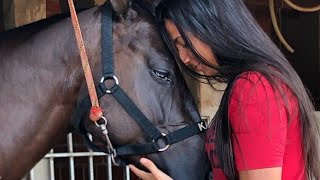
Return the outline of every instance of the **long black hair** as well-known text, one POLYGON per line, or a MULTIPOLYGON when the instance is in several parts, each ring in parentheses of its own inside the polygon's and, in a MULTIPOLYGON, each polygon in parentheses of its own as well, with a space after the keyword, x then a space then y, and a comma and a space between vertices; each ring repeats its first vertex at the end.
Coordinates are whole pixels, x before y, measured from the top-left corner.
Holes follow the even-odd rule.
MULTIPOLYGON (((191 49, 197 58, 207 65, 217 70, 218 74, 208 77, 201 75, 184 65, 181 61, 177 61, 185 71, 194 76, 201 78, 211 78, 228 84, 218 110, 210 127, 209 134, 214 132, 215 153, 217 154, 221 166, 228 179, 237 179, 231 142, 232 128, 229 124, 228 113, 228 107, 231 90, 234 82, 243 72, 253 71, 261 73, 272 85, 274 89, 278 89, 286 100, 287 98, 281 84, 285 84, 297 98, 299 106, 301 130, 303 141, 302 147, 303 147, 306 170, 309 179, 320 179, 320 147, 319 138, 320 136, 319 123, 314 114, 314 108, 310 98, 299 76, 281 52, 259 26, 246 7, 242 0, 163 0, 156 9, 156 15, 160 30, 169 48, 175 55, 178 58, 177 52, 164 27, 164 20, 169 19, 174 22, 185 41, 187 46, 191 49), (188 31, 208 45, 216 56, 218 66, 211 64, 197 52, 186 35, 188 31)), ((288 116, 288 122, 291 120, 288 116)))

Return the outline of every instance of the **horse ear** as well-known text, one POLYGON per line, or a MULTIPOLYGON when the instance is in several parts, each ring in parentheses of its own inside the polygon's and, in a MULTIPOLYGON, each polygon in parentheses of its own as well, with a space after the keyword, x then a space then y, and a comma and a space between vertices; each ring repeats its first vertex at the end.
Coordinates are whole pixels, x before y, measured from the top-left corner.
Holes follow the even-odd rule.
POLYGON ((125 15, 129 8, 130 0, 110 0, 113 8, 116 13, 120 15, 125 15))

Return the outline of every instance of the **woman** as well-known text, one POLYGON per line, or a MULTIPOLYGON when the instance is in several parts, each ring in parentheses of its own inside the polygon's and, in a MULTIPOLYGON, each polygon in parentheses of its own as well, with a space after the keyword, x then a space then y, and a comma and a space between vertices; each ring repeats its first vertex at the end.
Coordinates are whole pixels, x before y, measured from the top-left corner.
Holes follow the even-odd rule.
MULTIPOLYGON (((177 61, 186 72, 198 78, 213 79, 228 84, 218 110, 207 132, 206 149, 211 160, 214 179, 267 180, 291 180, 320 179, 319 136, 319 123, 313 114, 314 108, 308 95, 298 75, 280 51, 260 28, 241 0, 164 0, 157 8, 157 17, 162 34, 169 48, 176 56, 177 61)), ((132 171, 143 179, 158 179, 165 180, 171 178, 159 170, 150 160, 142 158, 141 163, 149 169, 151 173, 147 173, 130 165, 132 171)))

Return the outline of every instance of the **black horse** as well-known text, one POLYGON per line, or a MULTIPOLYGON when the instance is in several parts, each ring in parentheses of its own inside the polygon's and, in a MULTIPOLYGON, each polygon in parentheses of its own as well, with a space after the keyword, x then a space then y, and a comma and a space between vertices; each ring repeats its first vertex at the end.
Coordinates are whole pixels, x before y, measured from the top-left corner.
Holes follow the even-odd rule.
MULTIPOLYGON (((18 179, 24 176, 56 143, 61 141, 71 129, 70 120, 79 98, 85 94, 85 83, 75 38, 69 17, 59 20, 47 20, 0 34, 0 124, 0 179, 18 179)), ((114 68, 122 88, 137 106, 160 132, 167 134, 201 120, 197 111, 192 97, 178 69, 156 30, 151 16, 145 11, 134 4, 129 7, 127 1, 117 1, 111 3, 116 13, 113 24, 114 68)), ((163 170, 175 179, 193 180, 205 178, 209 170, 209 166, 204 149, 204 137, 203 134, 194 136, 172 145, 165 152, 143 155, 151 159, 163 170)), ((112 96, 105 96, 99 99, 105 115, 108 120, 108 128, 111 140, 115 146, 146 143, 146 136, 138 125, 124 110, 112 96)), ((101 8, 97 7, 79 13, 79 19, 94 77, 99 80, 101 73, 101 8)), ((104 141, 99 128, 89 120, 85 120, 84 125, 89 132, 104 141)), ((139 166, 138 161, 141 155, 126 157, 126 160, 139 166)))

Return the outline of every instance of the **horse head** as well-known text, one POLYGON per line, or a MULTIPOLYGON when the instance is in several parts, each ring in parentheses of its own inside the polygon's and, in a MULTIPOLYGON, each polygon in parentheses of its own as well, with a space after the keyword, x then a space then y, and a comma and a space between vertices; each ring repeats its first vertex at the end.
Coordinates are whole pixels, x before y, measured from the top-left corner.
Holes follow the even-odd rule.
MULTIPOLYGON (((163 134, 169 134, 201 120, 196 107, 194 101, 182 76, 170 53, 157 32, 152 15, 134 3, 127 1, 110 1, 116 13, 114 20, 113 27, 114 66, 115 74, 119 80, 119 85, 137 107, 153 125, 163 134)), ((138 160, 142 156, 148 157, 152 160, 163 170, 175 179, 204 179, 207 174, 208 168, 208 163, 204 149, 204 134, 193 136, 170 146, 166 151, 149 154, 141 154, 133 156, 125 156, 126 160, 139 166, 138 160)), ((113 96, 109 95, 105 95, 100 100, 106 118, 108 122, 107 127, 111 141, 117 147, 124 146, 130 144, 146 144, 150 143, 150 139, 138 123, 130 116, 113 96)), ((86 128, 90 133, 99 138, 107 144, 107 140, 103 135, 100 129, 87 118, 84 122, 86 128)), ((94 76, 101 76, 101 70, 94 76)), ((159 3, 149 1, 148 3, 159 3)))

